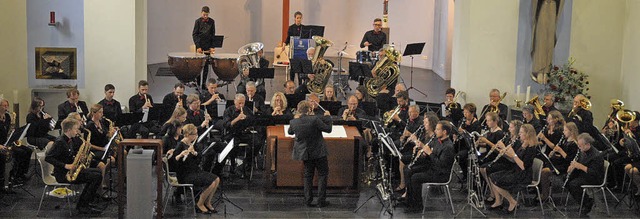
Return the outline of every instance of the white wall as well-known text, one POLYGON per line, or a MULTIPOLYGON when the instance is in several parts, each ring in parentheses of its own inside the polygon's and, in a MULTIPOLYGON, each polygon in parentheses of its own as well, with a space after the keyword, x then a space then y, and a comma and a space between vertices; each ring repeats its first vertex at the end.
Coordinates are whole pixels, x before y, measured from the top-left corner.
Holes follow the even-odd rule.
POLYGON ((516 43, 518 23, 518 13, 519 1, 505 0, 487 0, 483 1, 467 0, 455 0, 455 15, 453 40, 452 71, 451 86, 458 90, 466 92, 466 102, 474 102, 478 108, 489 102, 489 92, 493 87, 509 94, 503 102, 508 105, 513 105, 513 85, 515 81, 516 57, 516 43))
POLYGON ((432 70, 441 77, 449 81, 451 77, 451 57, 453 40, 454 8, 454 0, 438 0, 434 2, 436 7, 434 18, 435 25, 434 32, 433 54, 431 57, 433 65, 432 70))
POLYGON ((640 84, 640 73, 638 73, 640 66, 640 41, 637 40, 640 39, 640 1, 634 0, 626 0, 623 35, 622 62, 622 73, 621 80, 622 92, 619 98, 625 102, 625 107, 632 110, 640 110, 640 99, 637 91, 640 84))
POLYGON ((84 88, 85 77, 84 44, 84 27, 83 0, 68 0, 63 3, 53 0, 27 0, 27 16, 28 42, 27 52, 28 64, 28 79, 30 88, 45 87, 52 85, 59 85, 63 84, 76 85, 80 88, 84 88), (59 79, 55 80, 39 79, 35 79, 35 47, 61 47, 76 48, 77 66, 77 80, 65 80, 59 79), (49 11, 55 11, 57 26, 49 26, 49 11))
MULTIPOLYGON (((0 80, 0 93, 13 104, 13 90, 18 90, 18 101, 24 104, 20 104, 21 124, 24 124, 26 113, 31 99, 29 90, 27 72, 27 18, 26 14, 27 3, 23 0, 4 0, 0 2, 0 25, 3 29, 0 33, 0 61, 2 80, 0 80)), ((47 18, 44 22, 48 22, 47 18)))
MULTIPOLYGON (((573 1, 573 7, 570 56, 576 59, 574 67, 585 72, 589 77, 590 84, 588 93, 592 96, 591 100, 593 105, 592 110, 594 118, 594 124, 600 126, 603 124, 609 111, 610 99, 619 98, 622 91, 621 80, 623 45, 623 27, 625 23, 625 0, 615 0, 613 1, 573 1)), ((629 25, 634 29, 633 25, 629 25)))
MULTIPOLYGON (((216 22, 216 34, 226 36, 223 48, 216 51, 220 53, 235 53, 240 46, 250 42, 259 41, 265 43, 265 51, 272 51, 281 39, 281 17, 282 5, 281 1, 238 0, 234 1, 213 0, 189 1, 155 0, 148 3, 148 63, 158 63, 167 61, 166 54, 170 52, 187 51, 192 43, 191 33, 195 19, 199 17, 200 8, 204 5, 209 5, 212 11, 210 15, 216 22)), ((303 1, 290 1, 290 24, 293 24, 293 13, 300 10, 304 15, 303 24, 325 26, 325 36, 336 44, 325 55, 330 56, 336 56, 338 49, 343 49, 345 41, 354 46, 347 49, 351 56, 355 58, 355 52, 359 50, 359 44, 364 33, 372 28, 373 18, 382 17, 382 1, 360 0, 307 0, 303 1)), ((428 43, 422 54, 431 56, 433 49, 433 34, 434 0, 419 1, 407 0, 397 0, 390 2, 389 10, 389 25, 391 29, 390 42, 394 42, 401 50, 407 43, 422 42, 428 43)), ((419 57, 414 60, 414 66, 424 68, 431 68, 431 59, 424 60, 419 57)), ((409 59, 404 59, 403 64, 409 65, 409 59)))

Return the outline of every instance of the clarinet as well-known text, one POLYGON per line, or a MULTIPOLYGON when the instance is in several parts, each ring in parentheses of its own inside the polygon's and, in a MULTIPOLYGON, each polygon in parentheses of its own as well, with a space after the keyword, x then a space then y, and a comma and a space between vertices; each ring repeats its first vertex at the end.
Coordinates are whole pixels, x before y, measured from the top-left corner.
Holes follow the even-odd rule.
MULTIPOLYGON (((424 125, 422 125, 412 134, 416 134, 417 132, 418 136, 424 128, 424 125)), ((403 147, 407 147, 406 146, 410 141, 408 140, 408 136, 404 143, 401 147, 401 150, 405 148, 403 147)), ((406 130, 406 125, 405 128, 406 130)))
POLYGON ((495 159, 491 161, 488 165, 488 167, 490 167, 496 162, 503 156, 504 156, 505 153, 507 149, 513 146, 515 142, 519 140, 519 139, 516 135, 516 139, 511 142, 507 147, 505 147, 504 151, 498 154, 495 159))
POLYGON ((551 167, 557 176, 558 175, 561 173, 559 171, 555 166, 550 159, 546 154, 542 152, 541 148, 538 144, 537 148, 538 152, 547 160, 545 161, 548 161, 551 167))
MULTIPOLYGON (((564 134, 561 137, 561 138, 558 143, 557 143, 555 147, 560 147, 558 146, 562 145, 566 143, 566 140, 564 134)), ((551 151, 549 156, 553 156, 556 153, 555 150, 553 150, 551 151)))
MULTIPOLYGON (((411 169, 414 164, 415 166, 416 161, 420 158, 421 152, 423 150, 418 150, 413 156, 413 158, 411 162, 408 166, 409 169, 411 169)), ((428 146, 432 141, 432 140, 436 138, 435 136, 436 135, 432 136, 425 146, 428 146)))
MULTIPOLYGON (((492 154, 496 149, 496 145, 494 143, 494 148, 493 146, 485 156, 485 158, 492 154)), ((509 133, 506 133, 501 140, 497 141, 499 142, 501 141, 503 142, 507 139, 509 138, 509 133)))
MULTIPOLYGON (((563 186, 564 189, 570 178, 570 176, 573 171, 569 172, 568 172, 564 183, 563 186)), ((580 153, 580 150, 578 150, 573 160, 573 161, 577 161, 578 157, 580 153)))

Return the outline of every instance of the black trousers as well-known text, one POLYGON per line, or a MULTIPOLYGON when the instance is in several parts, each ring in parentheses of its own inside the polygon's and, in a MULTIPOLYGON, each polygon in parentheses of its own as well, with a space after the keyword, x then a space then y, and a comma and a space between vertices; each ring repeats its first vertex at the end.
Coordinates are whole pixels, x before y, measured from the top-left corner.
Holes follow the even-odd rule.
POLYGON ((31 148, 24 146, 13 146, 12 151, 14 159, 14 166, 10 174, 14 177, 23 177, 27 174, 33 150, 31 148))
POLYGON ((322 157, 317 159, 305 160, 303 161, 304 165, 304 194, 305 198, 304 200, 306 204, 310 204, 313 200, 312 188, 313 186, 313 179, 316 169, 318 173, 318 203, 323 203, 326 199, 326 190, 328 178, 328 172, 329 170, 327 157, 322 157))
POLYGON ((4 189, 5 183, 5 174, 6 162, 7 156, 5 151, 0 151, 0 189, 4 189))
MULTIPOLYGON (((595 185, 600 183, 598 179, 593 179, 585 177, 579 176, 576 177, 571 179, 570 179, 568 183, 567 184, 568 189, 570 194, 574 200, 581 200, 582 196, 582 191, 583 191, 581 187, 583 185, 595 185)), ((586 192, 585 195, 585 200, 590 200, 590 198, 586 192)))
POLYGON ((77 179, 72 182, 68 182, 65 176, 63 174, 62 176, 58 175, 56 177, 57 182, 63 183, 80 184, 86 184, 79 198, 76 206, 77 208, 88 207, 90 203, 94 202, 94 200, 97 196, 97 191, 101 183, 102 179, 101 171, 96 168, 88 168, 81 171, 78 175, 77 179))

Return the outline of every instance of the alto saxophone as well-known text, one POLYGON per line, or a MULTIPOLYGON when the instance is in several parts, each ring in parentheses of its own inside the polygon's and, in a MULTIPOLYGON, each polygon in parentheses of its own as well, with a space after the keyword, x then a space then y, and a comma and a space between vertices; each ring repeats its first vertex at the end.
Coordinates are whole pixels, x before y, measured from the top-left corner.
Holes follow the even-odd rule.
POLYGON ((84 139, 80 133, 80 139, 82 140, 82 144, 78 150, 73 162, 74 168, 68 171, 66 175, 66 179, 70 182, 74 182, 77 178, 80 172, 85 169, 89 167, 94 155, 90 150, 91 146, 90 139, 91 141, 91 133, 89 130, 85 129, 88 133, 87 140, 84 139))

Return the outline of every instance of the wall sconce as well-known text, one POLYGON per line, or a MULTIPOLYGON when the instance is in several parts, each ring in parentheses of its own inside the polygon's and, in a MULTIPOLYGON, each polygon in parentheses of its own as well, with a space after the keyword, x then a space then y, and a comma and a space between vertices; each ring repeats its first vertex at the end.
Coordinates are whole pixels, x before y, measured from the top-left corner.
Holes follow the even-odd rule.
POLYGON ((50 11, 50 20, 48 24, 50 26, 56 26, 57 24, 55 15, 55 11, 50 11))

